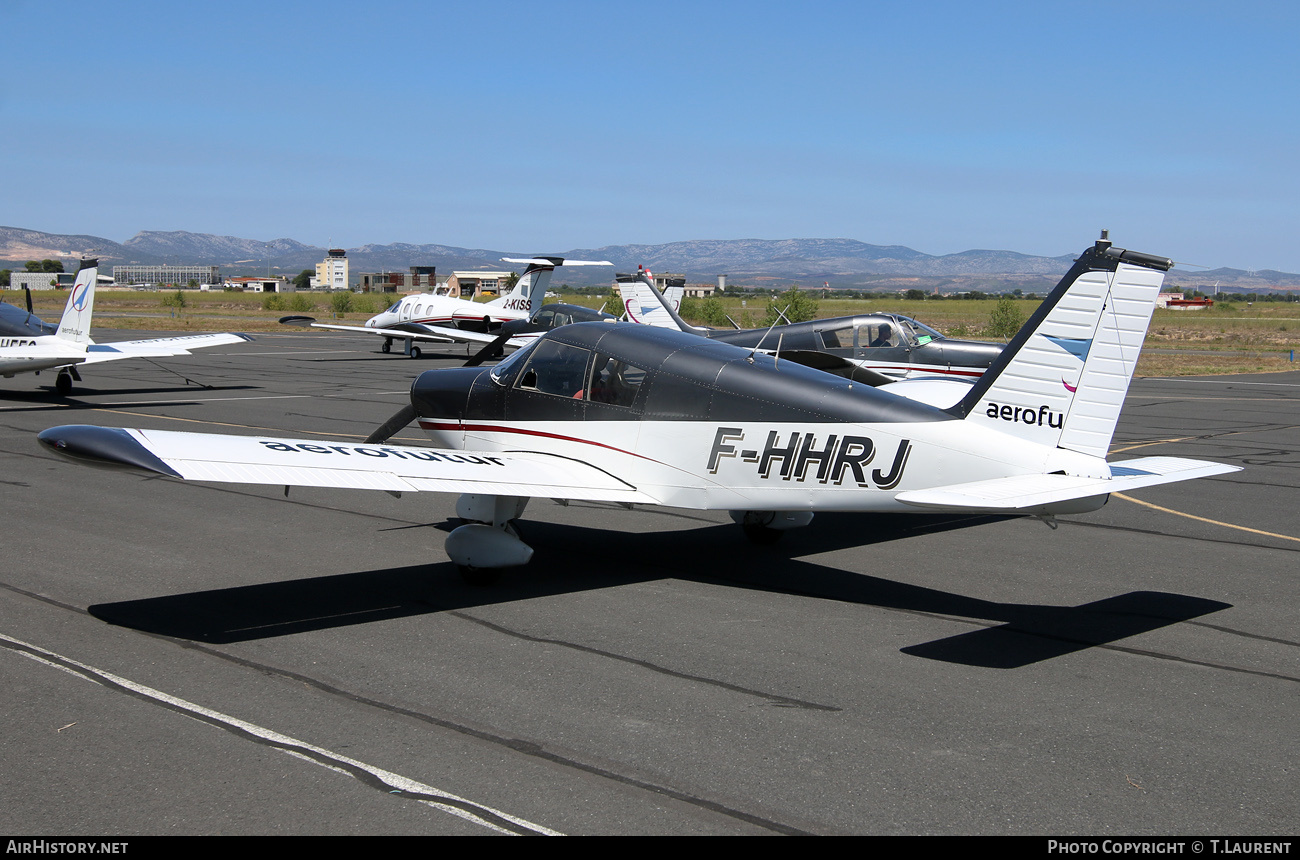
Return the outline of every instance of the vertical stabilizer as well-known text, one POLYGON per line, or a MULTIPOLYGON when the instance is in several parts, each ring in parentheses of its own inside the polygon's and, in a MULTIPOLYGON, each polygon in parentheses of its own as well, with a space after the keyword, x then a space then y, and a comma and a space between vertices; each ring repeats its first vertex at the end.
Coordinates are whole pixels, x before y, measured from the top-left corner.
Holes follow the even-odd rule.
POLYGON ((1165 273, 1174 264, 1171 260, 1115 248, 1104 238, 1084 253, 971 391, 953 410, 968 420, 985 423, 1001 431, 1031 441, 1105 458, 1165 273))
POLYGON ((555 268, 561 266, 613 265, 607 261, 592 261, 570 260, 560 257, 539 257, 530 258, 503 258, 503 262, 526 263, 527 267, 516 283, 513 290, 490 304, 517 310, 527 310, 530 318, 536 314, 544 304, 545 295, 555 268))
POLYGON ((80 344, 90 343, 90 330, 97 276, 98 261, 94 259, 82 260, 56 334, 58 338, 80 344))
POLYGON ((616 286, 623 300, 624 309, 630 321, 640 324, 679 330, 692 333, 702 333, 702 330, 686 323, 679 315, 680 304, 684 293, 684 281, 670 280, 663 293, 655 286, 652 274, 640 268, 636 274, 616 274, 616 286))

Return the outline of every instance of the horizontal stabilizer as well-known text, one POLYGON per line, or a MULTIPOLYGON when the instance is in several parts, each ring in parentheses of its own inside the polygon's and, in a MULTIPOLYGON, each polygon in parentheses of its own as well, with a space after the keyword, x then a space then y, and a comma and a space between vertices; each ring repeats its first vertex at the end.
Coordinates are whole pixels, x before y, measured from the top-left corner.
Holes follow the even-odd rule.
POLYGON ((571 260, 560 257, 534 257, 532 258, 502 258, 503 262, 530 264, 540 266, 613 266, 611 261, 597 261, 571 260))
POLYGON ((1240 471, 1240 467, 1204 461, 1164 457, 1150 457, 1111 463, 1112 478, 1104 479, 1056 474, 1024 475, 899 493, 895 497, 897 501, 923 508, 957 512, 971 511, 1028 512, 1052 505, 1150 486, 1240 471))

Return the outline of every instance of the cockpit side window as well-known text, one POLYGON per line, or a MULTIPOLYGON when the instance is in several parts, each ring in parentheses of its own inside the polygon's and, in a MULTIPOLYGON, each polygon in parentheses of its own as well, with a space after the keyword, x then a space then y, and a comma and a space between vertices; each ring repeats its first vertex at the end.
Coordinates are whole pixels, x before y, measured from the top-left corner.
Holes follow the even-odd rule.
POLYGON ((859 327, 857 337, 859 348, 874 348, 893 347, 901 345, 899 336, 893 325, 887 322, 874 322, 859 327))
POLYGON ((591 350, 542 339, 532 351, 526 367, 518 377, 516 387, 556 396, 570 398, 581 398, 585 395, 587 369, 591 355, 591 350))
POLYGON ((597 353, 593 362, 590 382, 586 398, 593 402, 603 403, 616 406, 631 407, 635 401, 637 393, 645 380, 646 370, 610 356, 597 353))
POLYGON ((851 325, 837 328, 820 330, 819 332, 824 348, 832 349, 841 348, 852 348, 853 330, 851 325))

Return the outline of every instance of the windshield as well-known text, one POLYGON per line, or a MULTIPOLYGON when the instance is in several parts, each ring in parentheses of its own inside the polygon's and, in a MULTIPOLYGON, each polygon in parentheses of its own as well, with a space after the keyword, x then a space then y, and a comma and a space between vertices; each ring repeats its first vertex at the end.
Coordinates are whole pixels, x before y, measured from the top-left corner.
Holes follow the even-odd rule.
POLYGON ((932 340, 940 339, 944 337, 940 332, 928 326, 913 319, 905 318, 900 318, 900 323, 906 328, 910 328, 913 339, 919 344, 924 344, 932 340))
POLYGON ((591 355, 591 350, 542 339, 531 353, 527 368, 517 380, 515 387, 567 398, 583 398, 585 391, 585 375, 591 355))
POLYGON ((492 368, 490 372, 491 379, 500 383, 506 374, 517 368, 527 355, 533 351, 539 341, 535 341, 519 349, 492 368))

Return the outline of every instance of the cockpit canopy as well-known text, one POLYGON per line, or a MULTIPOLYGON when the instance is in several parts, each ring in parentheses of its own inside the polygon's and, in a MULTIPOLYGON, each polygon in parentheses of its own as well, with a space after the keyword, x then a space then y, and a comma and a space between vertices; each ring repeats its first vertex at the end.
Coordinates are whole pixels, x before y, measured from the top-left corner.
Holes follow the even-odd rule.
POLYGON ((928 406, 787 361, 681 332, 635 325, 595 325, 587 322, 554 330, 505 359, 486 374, 491 383, 474 385, 467 406, 467 417, 548 420, 628 420, 640 417, 655 420, 744 421, 824 421, 881 422, 946 420, 951 417, 928 406))

